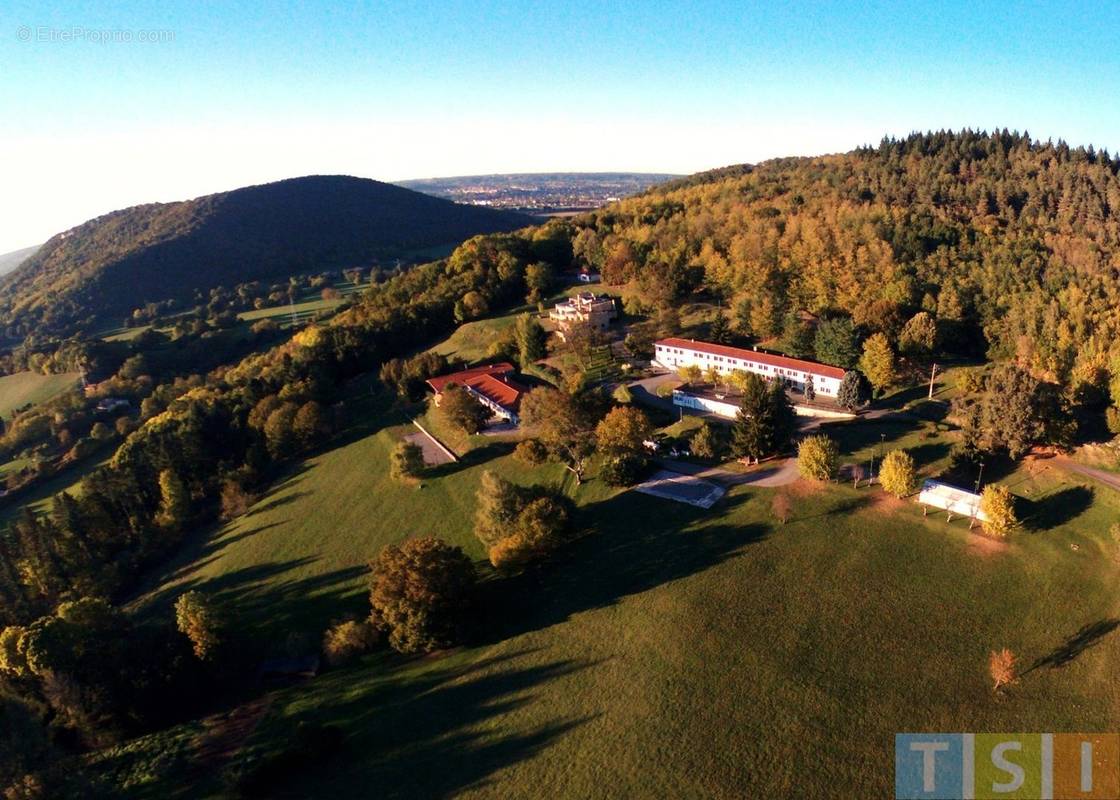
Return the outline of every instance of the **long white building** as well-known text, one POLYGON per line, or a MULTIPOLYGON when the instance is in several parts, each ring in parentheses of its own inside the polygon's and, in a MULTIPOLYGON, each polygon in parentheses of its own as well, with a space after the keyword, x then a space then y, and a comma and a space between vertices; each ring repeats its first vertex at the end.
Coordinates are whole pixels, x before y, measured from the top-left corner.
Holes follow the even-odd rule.
POLYGON ((696 366, 704 370, 715 367, 721 374, 730 374, 737 370, 756 373, 767 380, 782 379, 796 391, 804 392, 807 381, 811 379, 816 394, 833 398, 837 396, 845 369, 810 361, 717 344, 679 338, 667 338, 655 342, 654 362, 667 369, 696 366))

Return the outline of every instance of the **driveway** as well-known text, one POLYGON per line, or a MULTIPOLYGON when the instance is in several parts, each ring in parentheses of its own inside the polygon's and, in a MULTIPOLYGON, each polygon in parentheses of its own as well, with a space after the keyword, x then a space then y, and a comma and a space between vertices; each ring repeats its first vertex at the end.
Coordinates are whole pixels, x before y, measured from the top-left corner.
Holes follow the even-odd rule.
POLYGON ((1066 456, 1059 455, 1054 458, 1054 462, 1066 470, 1092 479, 1115 490, 1120 492, 1120 474, 1115 473, 1083 465, 1066 456))
POLYGON ((708 467, 678 460, 657 457, 656 462, 667 469, 696 477, 719 481, 725 485, 752 485, 762 487, 778 487, 788 485, 799 479, 796 458, 790 457, 779 460, 774 460, 745 473, 726 469, 722 467, 708 467))

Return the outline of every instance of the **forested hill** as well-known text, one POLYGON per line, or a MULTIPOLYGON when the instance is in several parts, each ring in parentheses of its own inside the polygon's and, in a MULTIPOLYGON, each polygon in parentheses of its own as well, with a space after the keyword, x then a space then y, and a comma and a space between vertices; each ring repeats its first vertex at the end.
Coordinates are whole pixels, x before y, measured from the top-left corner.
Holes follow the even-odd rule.
POLYGON ((1093 380, 1120 332, 1120 161, 1094 149, 1032 141, 1026 134, 965 132, 917 134, 839 155, 778 160, 702 173, 570 221, 576 258, 601 266, 607 283, 639 282, 653 300, 664 307, 701 284, 723 296, 743 332, 765 337, 776 334, 790 311, 848 315, 865 332, 884 331, 893 342, 906 321, 922 310, 935 317, 948 349, 970 347, 995 359, 1014 359, 1042 376, 1093 380))
POLYGON ((52 238, 16 271, 0 280, 0 321, 16 335, 69 332, 76 326, 123 316, 147 302, 192 296, 195 290, 324 269, 368 265, 372 259, 396 257, 411 250, 462 241, 475 234, 512 230, 532 223, 532 219, 519 214, 461 205, 381 182, 344 176, 310 176, 250 187, 179 202, 143 205, 107 214, 52 238))

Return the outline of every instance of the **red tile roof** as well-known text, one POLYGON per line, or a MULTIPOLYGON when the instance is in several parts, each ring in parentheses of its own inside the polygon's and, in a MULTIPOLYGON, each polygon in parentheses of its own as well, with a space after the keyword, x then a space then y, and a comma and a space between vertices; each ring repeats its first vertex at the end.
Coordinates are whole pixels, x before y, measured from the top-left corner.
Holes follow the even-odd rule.
POLYGON ((740 348, 680 338, 665 338, 654 343, 659 345, 750 361, 780 368, 815 374, 838 379, 842 379, 845 373, 845 369, 815 362, 740 348))
POLYGON ((502 407, 514 411, 518 408, 521 397, 528 389, 506 376, 513 371, 513 366, 506 361, 495 364, 481 366, 442 376, 431 378, 427 382, 435 392, 440 393, 450 384, 466 386, 502 407))
POLYGON ((502 375, 513 371, 513 365, 507 362, 501 362, 493 364, 484 365, 441 376, 430 378, 427 382, 435 392, 440 393, 448 383, 464 384, 473 377, 484 375, 502 375))

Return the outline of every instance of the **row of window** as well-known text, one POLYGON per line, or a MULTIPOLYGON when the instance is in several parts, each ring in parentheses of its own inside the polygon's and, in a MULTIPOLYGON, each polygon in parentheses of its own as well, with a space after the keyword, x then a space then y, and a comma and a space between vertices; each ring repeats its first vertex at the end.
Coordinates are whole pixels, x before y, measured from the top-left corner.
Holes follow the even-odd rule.
POLYGON ((739 366, 764 372, 770 372, 772 368, 775 374, 802 379, 810 374, 804 372, 774 367, 754 361, 742 361, 727 357, 692 351, 685 351, 680 349, 658 346, 658 350, 666 351, 672 354, 687 355, 719 362, 726 362, 733 367, 739 366))

